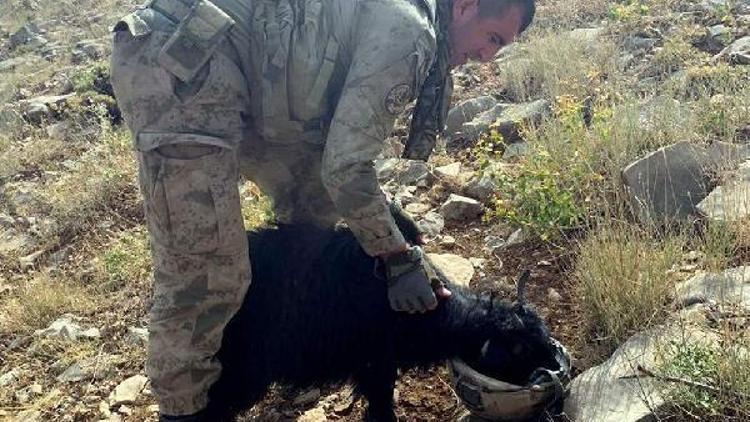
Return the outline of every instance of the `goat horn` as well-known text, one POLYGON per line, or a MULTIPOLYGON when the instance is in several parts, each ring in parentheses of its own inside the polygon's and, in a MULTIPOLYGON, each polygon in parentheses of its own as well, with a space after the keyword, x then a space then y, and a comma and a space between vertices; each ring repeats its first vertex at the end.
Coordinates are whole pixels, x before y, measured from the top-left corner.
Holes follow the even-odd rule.
POLYGON ((525 290, 526 284, 530 276, 530 272, 528 269, 524 269, 519 276, 517 283, 516 282, 517 288, 517 297, 519 304, 524 305, 526 301, 525 298, 525 290))

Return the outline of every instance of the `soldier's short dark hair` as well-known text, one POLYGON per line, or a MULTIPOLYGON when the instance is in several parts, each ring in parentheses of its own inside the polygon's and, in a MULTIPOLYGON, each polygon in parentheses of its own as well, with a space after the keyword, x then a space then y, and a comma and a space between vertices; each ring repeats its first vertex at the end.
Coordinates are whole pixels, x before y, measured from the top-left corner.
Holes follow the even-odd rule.
POLYGON ((523 9, 522 23, 519 32, 523 32, 532 22, 535 14, 535 0, 479 0, 479 11, 481 16, 496 16, 500 15, 511 6, 519 6, 523 9))

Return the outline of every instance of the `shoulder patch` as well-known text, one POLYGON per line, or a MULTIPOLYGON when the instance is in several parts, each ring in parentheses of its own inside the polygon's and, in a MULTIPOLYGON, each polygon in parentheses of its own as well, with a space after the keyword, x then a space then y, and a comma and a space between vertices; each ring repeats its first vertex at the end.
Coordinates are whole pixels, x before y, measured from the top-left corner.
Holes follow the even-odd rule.
POLYGON ((400 113, 411 100, 413 95, 411 87, 406 82, 392 87, 385 98, 385 108, 389 114, 394 115, 394 116, 400 113))

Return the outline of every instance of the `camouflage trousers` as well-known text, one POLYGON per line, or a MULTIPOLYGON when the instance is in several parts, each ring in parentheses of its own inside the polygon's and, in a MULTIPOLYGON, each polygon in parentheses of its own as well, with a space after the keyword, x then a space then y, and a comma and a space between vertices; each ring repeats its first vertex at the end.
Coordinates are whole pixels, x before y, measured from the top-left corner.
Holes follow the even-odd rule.
POLYGON ((139 170, 139 180, 154 262, 153 303, 150 311, 148 352, 146 368, 162 414, 179 415, 195 413, 206 406, 208 390, 220 375, 221 365, 214 357, 221 344, 223 329, 239 308, 250 284, 251 272, 237 184, 240 171, 253 180, 273 199, 278 220, 286 222, 310 221, 328 225, 336 221, 334 207, 320 179, 322 144, 277 146, 253 140, 242 116, 248 113, 249 93, 231 42, 223 38, 209 61, 190 82, 183 82, 158 63, 158 55, 174 28, 172 23, 141 9, 137 20, 140 25, 116 25, 111 63, 112 81, 120 109, 133 136, 139 170))

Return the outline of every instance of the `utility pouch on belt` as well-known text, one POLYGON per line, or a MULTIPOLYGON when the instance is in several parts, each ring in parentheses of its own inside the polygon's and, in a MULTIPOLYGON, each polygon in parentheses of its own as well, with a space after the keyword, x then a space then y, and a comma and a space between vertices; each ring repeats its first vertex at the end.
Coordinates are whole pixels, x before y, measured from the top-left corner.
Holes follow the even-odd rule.
POLYGON ((167 69, 184 82, 190 82, 208 61, 228 31, 235 22, 231 17, 208 0, 198 0, 187 15, 181 21, 177 28, 161 50, 158 59, 160 65, 167 69))

